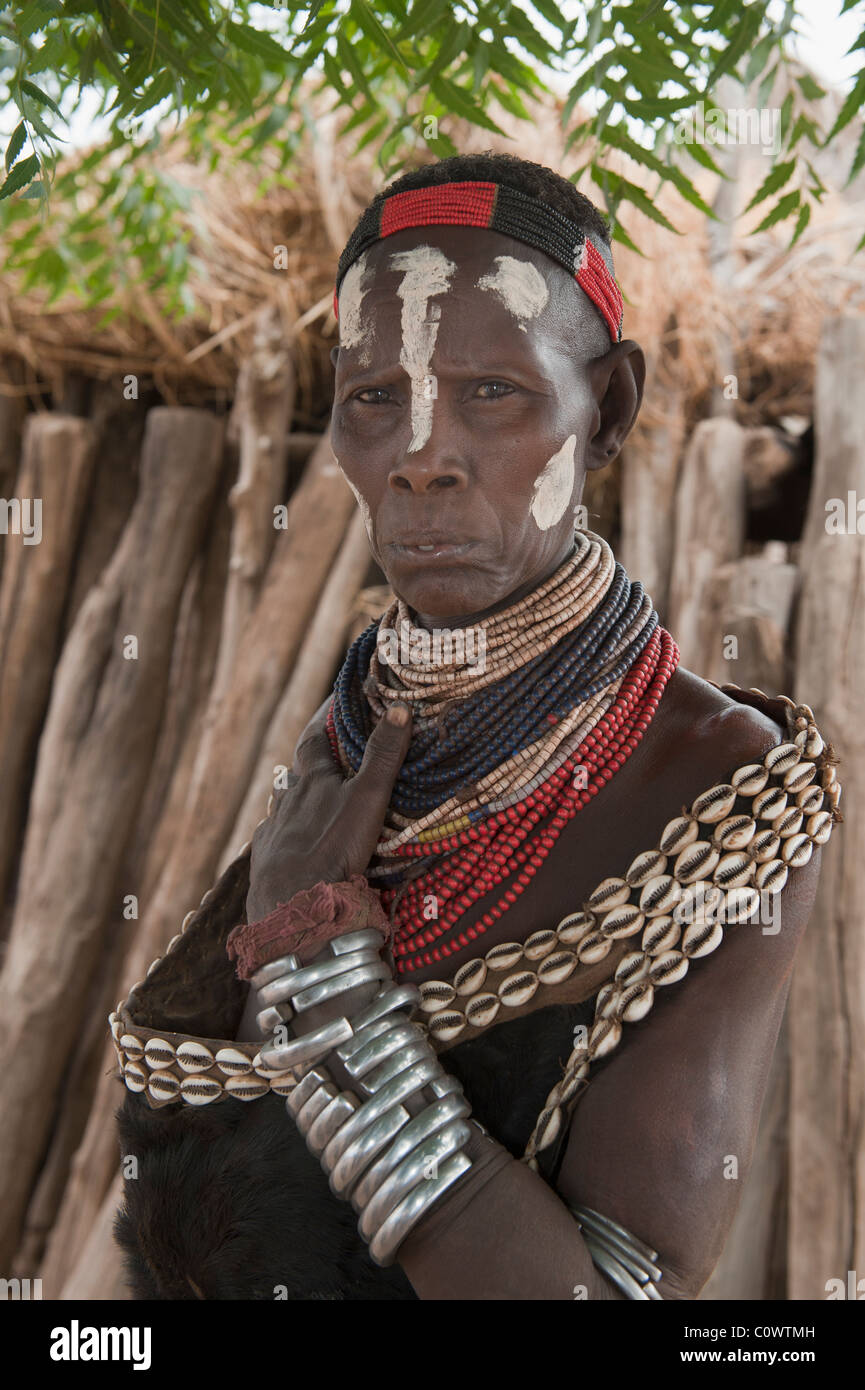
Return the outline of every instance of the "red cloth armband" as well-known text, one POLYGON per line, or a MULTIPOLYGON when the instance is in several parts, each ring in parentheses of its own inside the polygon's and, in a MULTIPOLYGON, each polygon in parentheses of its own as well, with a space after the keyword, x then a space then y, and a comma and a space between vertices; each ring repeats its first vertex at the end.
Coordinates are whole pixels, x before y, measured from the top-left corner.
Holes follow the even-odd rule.
POLYGON ((323 881, 293 895, 288 903, 282 903, 266 917, 255 923, 237 925, 227 937, 226 950, 229 958, 237 961, 236 975, 246 981, 265 964, 285 954, 296 954, 305 966, 335 937, 373 927, 381 932, 384 945, 390 943, 392 930, 377 893, 372 889, 363 875, 357 874, 346 881, 331 883, 323 881))

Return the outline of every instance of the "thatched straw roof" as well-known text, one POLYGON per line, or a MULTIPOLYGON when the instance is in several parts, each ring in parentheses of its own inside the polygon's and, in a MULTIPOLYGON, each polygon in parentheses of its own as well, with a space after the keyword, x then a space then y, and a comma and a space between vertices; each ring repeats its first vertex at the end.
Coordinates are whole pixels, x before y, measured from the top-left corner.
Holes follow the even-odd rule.
MULTIPOLYGON (((381 181, 371 156, 353 157, 334 135, 337 120, 324 115, 291 172, 257 195, 263 173, 227 156, 213 173, 194 165, 180 136, 153 155, 155 164, 196 194, 187 218, 195 314, 173 322, 144 287, 112 322, 98 327, 107 305, 84 311, 71 295, 45 308, 46 294, 37 289, 22 292, 13 273, 0 276, 0 356, 23 363, 23 380, 37 402, 40 389, 58 393, 69 370, 101 379, 132 371, 152 384, 167 402, 189 404, 232 395, 237 367, 251 346, 255 313, 267 302, 277 306, 287 334, 296 335, 299 395, 296 428, 323 423, 329 407, 332 375, 328 354, 336 333, 330 302, 336 259, 357 215, 381 181), (274 247, 285 246, 285 269, 274 267, 274 247)), ((810 413, 813 357, 824 314, 865 308, 865 261, 851 257, 865 220, 865 179, 861 177, 846 191, 829 193, 796 246, 786 251, 793 221, 749 238, 738 222, 719 261, 713 225, 665 185, 656 203, 684 234, 674 236, 628 205, 623 210, 624 224, 645 255, 616 246, 617 274, 626 298, 625 333, 645 345, 655 380, 664 379, 682 389, 687 415, 698 418, 723 372, 731 344, 740 391, 735 413, 747 425, 810 413)), ((577 160, 564 154, 557 105, 550 101, 530 125, 510 121, 516 139, 506 142, 465 126, 450 131, 460 149, 505 148, 569 172, 577 160)), ((860 129, 854 121, 831 151, 817 151, 812 161, 826 183, 842 183, 860 129)), ((770 166, 761 152, 741 148, 736 205, 742 209, 770 166)), ((692 164, 692 180, 709 202, 716 196, 717 177, 692 164)), ((617 168, 645 186, 644 173, 623 155, 617 168)), ((826 130, 841 99, 831 93, 820 112, 826 130)), ((655 423, 650 389, 640 422, 645 429, 655 423)), ((748 217, 754 227, 772 203, 764 203, 748 217)), ((785 89, 779 85, 768 105, 780 105, 785 89)), ((594 184, 580 184, 597 201, 594 184)))

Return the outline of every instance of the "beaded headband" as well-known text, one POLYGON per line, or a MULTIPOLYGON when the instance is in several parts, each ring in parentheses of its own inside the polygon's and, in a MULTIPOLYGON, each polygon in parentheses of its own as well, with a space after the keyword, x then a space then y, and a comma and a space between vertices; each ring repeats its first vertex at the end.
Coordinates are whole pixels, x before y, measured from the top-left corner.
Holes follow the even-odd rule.
POLYGON ((623 300, 618 286, 593 241, 579 226, 557 210, 515 188, 493 182, 463 180, 409 190, 385 198, 368 209, 353 232, 339 260, 333 300, 334 314, 338 319, 338 294, 343 278, 353 262, 378 240, 411 227, 434 225, 462 225, 497 231, 540 250, 568 270, 602 315, 614 344, 622 339, 623 300))

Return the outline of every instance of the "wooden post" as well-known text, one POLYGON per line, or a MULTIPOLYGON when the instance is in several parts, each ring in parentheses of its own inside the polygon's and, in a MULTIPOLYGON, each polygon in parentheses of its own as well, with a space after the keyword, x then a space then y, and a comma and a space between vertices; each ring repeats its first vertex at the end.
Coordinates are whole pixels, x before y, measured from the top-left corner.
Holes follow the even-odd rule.
POLYGON ((7 1267, 14 1253, 31 1186, 46 1143, 65 1064, 80 1028, 88 984, 100 950, 117 871, 148 771, 159 726, 180 596, 193 558, 198 549, 221 462, 222 422, 204 410, 157 408, 148 415, 139 499, 113 559, 81 608, 54 677, 51 702, 40 745, 9 947, 0 981, 0 1177, 0 1268, 7 1267))
POLYGON ((771 694, 787 694, 792 685, 791 647, 788 631, 798 586, 797 566, 786 562, 787 546, 782 542, 768 542, 760 555, 742 557, 718 568, 707 586, 704 648, 706 663, 698 674, 719 684, 731 682, 745 689, 755 687, 771 694))
POLYGON ((732 420, 717 418, 698 423, 686 452, 678 488, 675 513, 675 549, 670 585, 669 626, 680 648, 682 665, 701 675, 708 660, 704 628, 705 592, 718 566, 741 555, 744 538, 745 516, 745 486, 743 468, 743 429, 732 420))
POLYGON ((219 867, 220 874, 233 859, 240 845, 249 839, 265 813, 268 798, 273 789, 274 768, 279 765, 291 766, 295 745, 305 726, 328 694, 334 670, 346 650, 345 639, 352 608, 370 563, 369 543, 361 515, 355 512, 335 564, 323 591, 291 677, 272 719, 259 756, 257 766, 219 867))
POLYGON ((818 351, 815 394, 816 461, 801 555, 802 585, 796 638, 797 664, 795 698, 807 703, 841 761, 838 771, 845 823, 824 851, 816 904, 797 957, 791 991, 791 1102, 789 1299, 826 1299, 829 1279, 840 1279, 846 1289, 849 1270, 865 1279, 865 1169, 861 1144, 865 1125, 865 939, 863 933, 865 814, 865 731, 862 720, 862 692, 865 687, 865 519, 855 508, 865 497, 865 411, 861 389, 865 368, 865 319, 839 316, 825 320, 818 351), (832 516, 842 510, 854 529, 833 533, 832 516))
POLYGON ((241 367, 229 425, 229 437, 239 441, 240 465, 237 480, 228 497, 234 516, 221 638, 214 685, 214 696, 221 695, 229 682, 240 638, 254 609, 277 534, 274 527, 274 508, 282 502, 285 482, 288 431, 295 395, 295 378, 292 358, 276 305, 269 305, 259 314, 251 354, 241 367))
POLYGON ((623 451, 621 500, 621 537, 617 556, 631 578, 642 582, 663 622, 667 611, 674 548, 671 542, 672 519, 684 437, 684 408, 680 388, 666 387, 662 392, 659 424, 642 431, 638 439, 626 445, 623 451))
POLYGON ((26 417, 22 462, 16 485, 15 502, 21 509, 19 524, 34 527, 41 512, 41 524, 28 539, 23 533, 0 536, 6 560, 0 585, 0 857, 0 901, 5 901, 11 870, 19 852, 33 757, 48 702, 56 660, 63 612, 94 456, 95 428, 86 420, 47 412, 26 417), (24 503, 33 512, 27 522, 24 503))

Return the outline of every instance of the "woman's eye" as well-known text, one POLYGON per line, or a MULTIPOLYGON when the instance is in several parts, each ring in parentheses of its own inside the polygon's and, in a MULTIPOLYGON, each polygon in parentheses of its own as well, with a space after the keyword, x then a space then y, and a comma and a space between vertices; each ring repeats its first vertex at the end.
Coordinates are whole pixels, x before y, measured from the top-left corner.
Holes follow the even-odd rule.
POLYGON ((482 383, 478 389, 478 393, 483 393, 481 399, 496 399, 504 395, 512 393, 513 388, 506 382, 494 380, 489 382, 482 383))
POLYGON ((355 393, 354 399, 359 400, 365 404, 380 404, 390 399, 388 392, 383 388, 365 388, 355 393), (364 399, 373 397, 377 399, 364 399))

